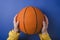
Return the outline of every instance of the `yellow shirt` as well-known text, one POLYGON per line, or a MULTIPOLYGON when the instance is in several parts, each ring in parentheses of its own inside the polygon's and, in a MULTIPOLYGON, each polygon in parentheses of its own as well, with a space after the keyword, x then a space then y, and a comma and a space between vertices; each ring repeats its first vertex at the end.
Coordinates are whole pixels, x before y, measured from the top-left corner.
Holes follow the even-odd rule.
MULTIPOLYGON (((8 36, 7 40, 18 40, 20 33, 18 33, 12 30, 12 31, 9 32, 9 38, 8 36)), ((51 38, 50 38, 48 33, 44 33, 46 34, 39 34, 40 39, 43 40, 51 40, 51 38)))

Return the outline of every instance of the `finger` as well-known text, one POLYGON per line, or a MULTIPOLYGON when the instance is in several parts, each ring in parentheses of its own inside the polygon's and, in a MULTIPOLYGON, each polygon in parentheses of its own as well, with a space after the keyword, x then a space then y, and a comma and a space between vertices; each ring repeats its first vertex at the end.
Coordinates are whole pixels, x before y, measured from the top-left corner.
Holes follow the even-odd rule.
POLYGON ((44 20, 43 22, 43 26, 42 31, 44 31, 46 27, 45 22, 44 20))
POLYGON ((17 26, 19 23, 19 21, 17 21, 17 26))
POLYGON ((18 29, 19 29, 19 22, 18 20, 16 24, 18 29))
POLYGON ((43 21, 43 29, 41 30, 46 30, 48 28, 45 21, 43 21))
POLYGON ((46 15, 44 15, 47 26, 48 24, 48 19, 46 15))
POLYGON ((48 27, 48 26, 44 20, 43 22, 43 26, 46 30, 48 27))
POLYGON ((12 22, 16 23, 16 19, 17 15, 14 17, 14 21, 12 22))
POLYGON ((47 26, 46 25, 45 21, 43 21, 43 27, 47 26))

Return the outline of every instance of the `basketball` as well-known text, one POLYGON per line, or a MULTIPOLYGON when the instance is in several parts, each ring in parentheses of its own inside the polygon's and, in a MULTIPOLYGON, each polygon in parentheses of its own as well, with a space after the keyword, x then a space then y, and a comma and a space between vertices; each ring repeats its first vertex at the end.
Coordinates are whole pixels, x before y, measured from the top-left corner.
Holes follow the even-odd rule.
POLYGON ((21 31, 27 34, 35 34, 40 32, 43 26, 44 15, 43 14, 41 11, 41 10, 38 9, 38 8, 30 6, 24 8, 18 13, 17 17, 17 21, 19 21, 19 27, 20 31, 21 31))

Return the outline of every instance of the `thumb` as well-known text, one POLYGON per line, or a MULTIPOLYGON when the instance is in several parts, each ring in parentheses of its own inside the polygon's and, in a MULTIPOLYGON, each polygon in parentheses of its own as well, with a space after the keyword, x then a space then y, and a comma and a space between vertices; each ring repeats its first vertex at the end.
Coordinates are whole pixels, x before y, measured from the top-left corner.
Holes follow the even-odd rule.
POLYGON ((16 24, 18 27, 19 22, 18 20, 16 24))

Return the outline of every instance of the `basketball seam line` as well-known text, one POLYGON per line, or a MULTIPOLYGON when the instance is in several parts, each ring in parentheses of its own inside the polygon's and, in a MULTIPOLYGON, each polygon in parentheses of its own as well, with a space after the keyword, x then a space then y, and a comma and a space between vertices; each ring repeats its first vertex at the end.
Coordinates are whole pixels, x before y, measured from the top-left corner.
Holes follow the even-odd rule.
POLYGON ((23 17, 23 23, 25 32, 28 33, 26 32, 25 23, 25 14, 27 9, 26 7, 23 17))
POLYGON ((36 28, 34 33, 36 33, 38 27, 38 23, 37 16, 35 8, 32 7, 35 12, 36 18, 36 28))

